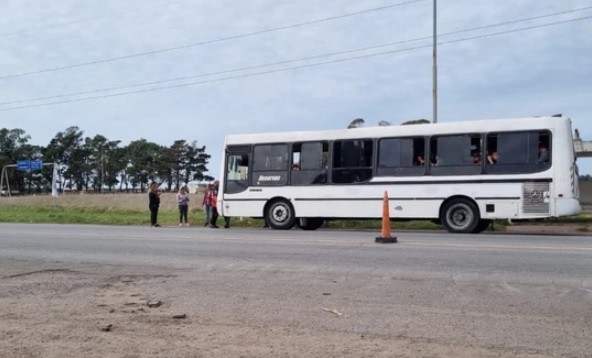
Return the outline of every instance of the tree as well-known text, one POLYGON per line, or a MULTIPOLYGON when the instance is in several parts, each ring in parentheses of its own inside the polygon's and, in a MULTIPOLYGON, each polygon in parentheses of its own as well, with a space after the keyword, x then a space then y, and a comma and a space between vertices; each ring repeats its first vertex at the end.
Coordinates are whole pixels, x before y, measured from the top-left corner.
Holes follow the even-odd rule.
POLYGON ((400 125, 410 125, 423 124, 427 124, 431 123, 429 120, 425 119, 418 119, 414 120, 410 120, 403 123, 400 125))
MULTIPOLYGON (((30 155, 34 155, 33 147, 27 144, 30 138, 23 129, 10 129, 2 128, 0 131, 0 171, 5 165, 14 164, 21 159, 38 159, 33 157, 27 157, 30 155)), ((15 171, 9 172, 8 180, 13 183, 12 187, 16 190, 23 191, 25 187, 25 174, 15 171)))
POLYGON ((206 146, 198 147, 196 140, 194 141, 188 146, 187 157, 188 160, 185 173, 185 181, 186 183, 192 180, 203 181, 201 180, 206 180, 210 181, 215 179, 210 176, 204 174, 207 170, 207 165, 211 156, 206 153, 206 146))
POLYGON ((125 149, 118 147, 121 141, 110 141, 106 143, 106 152, 104 162, 104 185, 108 186, 110 192, 113 188, 113 187, 120 183, 119 178, 121 174, 126 168, 128 164, 125 149))
POLYGON ((43 154, 46 161, 58 163, 62 169, 60 174, 64 181, 60 183, 60 188, 67 184, 70 189, 75 182, 80 191, 84 182, 84 172, 85 167, 79 160, 83 160, 86 165, 85 155, 87 154, 81 148, 83 141, 83 132, 76 125, 68 128, 63 132, 58 132, 54 138, 50 142, 43 154))
POLYGON ((90 154, 88 158, 88 170, 89 182, 92 182, 92 186, 95 191, 101 191, 105 185, 111 190, 113 186, 117 185, 119 182, 118 178, 121 171, 125 169, 127 165, 127 161, 124 150, 119 147, 121 141, 117 140, 111 141, 101 134, 94 137, 85 139, 85 145, 88 149, 90 154))
POLYGON ((150 142, 145 139, 132 141, 128 146, 126 151, 129 163, 127 171, 133 190, 139 185, 142 192, 147 185, 149 181, 157 181, 161 185, 163 181, 160 175, 166 168, 164 154, 164 148, 156 143, 150 142))
POLYGON ((213 178, 204 174, 207 170, 207 166, 210 156, 205 151, 205 146, 199 147, 195 140, 190 144, 183 140, 176 140, 170 147, 165 150, 165 160, 168 165, 162 175, 168 185, 168 189, 171 190, 173 185, 178 188, 193 180, 213 180, 213 178))
POLYGON ((385 120, 382 120, 377 124, 381 127, 390 126, 393 125, 389 122, 385 120))
POLYGON ((349 129, 358 128, 362 127, 365 123, 365 120, 362 118, 357 118, 353 120, 352 120, 348 126, 347 128, 349 129))
MULTIPOLYGON (((93 137, 83 137, 84 132, 74 125, 63 131, 57 133, 46 147, 28 144, 30 138, 22 129, 0 129, 0 165, 13 164, 20 159, 30 160, 39 159, 46 163, 56 163, 60 166, 59 173, 60 177, 59 188, 67 187, 71 189, 101 191, 107 187, 110 191, 119 184, 119 190, 123 190, 123 184, 128 191, 131 184, 132 189, 139 188, 143 192, 151 180, 162 184, 166 182, 170 190, 173 185, 179 186, 192 180, 214 180, 206 174, 209 157, 204 146, 199 147, 196 141, 190 142, 182 139, 176 140, 169 148, 143 139, 132 141, 127 147, 121 147, 121 141, 109 139, 99 133, 93 137)), ((22 192, 26 189, 30 191, 50 190, 53 172, 52 167, 45 167, 40 171, 24 173, 15 171, 10 172, 11 187, 22 192)))
POLYGON ((173 181, 177 190, 181 185, 181 180, 185 175, 183 174, 187 171, 187 167, 189 160, 189 146, 185 140, 175 140, 173 144, 165 152, 166 159, 169 164, 169 167, 166 173, 169 191, 172 189, 173 181))

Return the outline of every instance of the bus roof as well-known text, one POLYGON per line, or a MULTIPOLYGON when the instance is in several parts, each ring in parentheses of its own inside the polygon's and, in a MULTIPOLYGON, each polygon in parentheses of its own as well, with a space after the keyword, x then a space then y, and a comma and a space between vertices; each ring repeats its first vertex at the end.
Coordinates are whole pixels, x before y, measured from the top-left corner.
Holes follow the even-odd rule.
POLYGON ((396 125, 381 127, 380 126, 348 129, 323 130, 311 131, 273 132, 250 134, 239 134, 226 136, 226 144, 276 143, 283 142, 329 140, 407 136, 419 136, 461 133, 469 133, 473 131, 477 133, 503 131, 537 130, 550 129, 560 126, 568 126, 572 123, 568 117, 530 117, 530 118, 496 119, 469 121, 446 122, 433 124, 396 125))

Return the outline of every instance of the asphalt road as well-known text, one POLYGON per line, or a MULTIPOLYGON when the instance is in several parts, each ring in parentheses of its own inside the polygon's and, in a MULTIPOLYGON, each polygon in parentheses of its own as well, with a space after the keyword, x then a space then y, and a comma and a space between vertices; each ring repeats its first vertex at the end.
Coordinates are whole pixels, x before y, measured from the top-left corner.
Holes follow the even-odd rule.
MULTIPOLYGON (((165 302, 162 313, 184 312, 188 314, 187 332, 206 327, 224 339, 199 342, 199 351, 206 356, 408 356, 469 357, 473 356, 592 357, 592 237, 515 236, 503 235, 399 234, 397 244, 375 244, 373 232, 291 231, 185 228, 159 228, 0 224, 0 319, 12 319, 10 328, 0 328, 0 333, 11 339, 0 340, 0 355, 14 353, 11 349, 18 345, 22 356, 52 356, 51 346, 30 342, 33 338, 43 340, 43 333, 19 328, 17 316, 29 326, 48 328, 60 324, 76 327, 83 323, 63 317, 72 307, 85 308, 101 323, 107 317, 99 308, 130 304, 116 298, 140 296, 165 302), (51 300, 56 308, 50 321, 28 316, 44 300, 51 300), (39 334, 41 338, 26 335, 39 334)), ((75 355, 95 341, 94 333, 73 333, 71 340, 79 343, 68 346, 55 343, 55 356, 75 355)), ((186 333, 181 337, 170 334, 179 347, 162 356, 202 356, 189 346, 182 348, 181 343, 191 338, 186 333)), ((140 349, 126 346, 133 337, 123 330, 121 338, 92 351, 103 354, 118 344, 130 349, 129 357, 140 349)), ((150 320, 141 322, 150 333, 150 320)))

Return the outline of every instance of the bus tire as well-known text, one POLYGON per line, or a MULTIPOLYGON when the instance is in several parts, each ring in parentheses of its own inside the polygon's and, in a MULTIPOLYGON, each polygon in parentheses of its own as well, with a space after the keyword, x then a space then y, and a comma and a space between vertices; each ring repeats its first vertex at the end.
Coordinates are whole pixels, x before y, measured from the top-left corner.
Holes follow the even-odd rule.
POLYGON ((446 202, 442 208, 441 217, 441 221, 446 230, 452 233, 474 233, 481 221, 479 209, 473 201, 465 198, 455 198, 446 202))
POLYGON ((319 229, 324 224, 324 220, 321 218, 303 218, 303 220, 301 220, 301 224, 300 226, 302 230, 311 231, 319 229))
POLYGON ((296 220, 294 209, 290 202, 284 199, 276 199, 268 204, 265 211, 265 218, 268 225, 272 228, 278 230, 287 230, 291 229, 294 225, 296 220))
POLYGON ((491 225, 492 221, 490 220, 480 220, 478 225, 473 233, 481 233, 487 230, 490 225, 491 225))

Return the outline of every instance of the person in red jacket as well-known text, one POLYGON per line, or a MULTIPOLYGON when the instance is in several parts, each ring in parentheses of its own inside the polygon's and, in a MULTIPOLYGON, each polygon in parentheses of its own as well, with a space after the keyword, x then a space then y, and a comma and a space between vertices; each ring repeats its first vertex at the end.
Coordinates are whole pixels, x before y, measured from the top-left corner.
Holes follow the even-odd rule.
MULTIPOLYGON (((211 191, 210 198, 210 202, 212 214, 211 219, 210 228, 219 228, 216 223, 219 216, 217 208, 217 199, 219 188, 219 181, 215 180, 211 191)), ((224 217, 225 224, 224 227, 229 229, 230 225, 230 217, 224 217)))
POLYGON ((207 184, 204 194, 203 202, 202 205, 206 216, 205 218, 204 227, 210 225, 212 211, 211 200, 212 186, 211 184, 207 184))
POLYGON ((220 181, 216 180, 211 190, 210 195, 211 217, 210 227, 213 228, 219 228, 216 224, 219 214, 218 215, 217 204, 217 199, 219 186, 219 182, 220 181))

